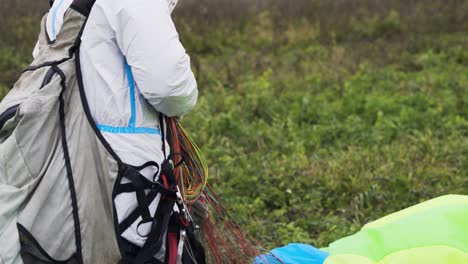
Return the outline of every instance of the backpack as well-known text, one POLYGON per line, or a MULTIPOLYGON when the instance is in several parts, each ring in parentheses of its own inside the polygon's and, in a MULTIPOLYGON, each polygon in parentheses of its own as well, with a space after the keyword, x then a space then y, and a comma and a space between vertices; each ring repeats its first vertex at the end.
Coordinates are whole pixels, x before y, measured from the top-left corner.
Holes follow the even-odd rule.
MULTIPOLYGON (((161 263, 176 264, 205 263, 204 249, 195 237, 193 225, 177 188, 177 182, 174 176, 174 165, 169 154, 162 165, 152 162, 136 167, 122 162, 98 130, 90 113, 83 86, 79 56, 81 36, 91 7, 88 1, 75 1, 65 15, 63 25, 55 41, 49 42, 45 28, 46 15, 42 20, 39 41, 39 55, 25 70, 13 88, 0 104, 0 240, 4 251, 0 250, 0 262, 32 264, 51 263, 84 264, 129 263, 161 263), (141 224, 150 223, 152 227, 150 234, 140 234, 149 238, 141 249, 125 241, 120 235, 126 226, 142 218, 141 224), (125 221, 119 224, 116 215, 114 201, 115 196, 123 192, 136 192, 138 206, 125 221), (149 181, 138 172, 149 166, 157 167, 161 176, 159 180, 149 181), (154 218, 147 212, 151 200, 160 199, 154 218), (127 178, 129 183, 120 184, 122 177, 127 178)), ((164 126, 160 125, 164 141, 164 126)))

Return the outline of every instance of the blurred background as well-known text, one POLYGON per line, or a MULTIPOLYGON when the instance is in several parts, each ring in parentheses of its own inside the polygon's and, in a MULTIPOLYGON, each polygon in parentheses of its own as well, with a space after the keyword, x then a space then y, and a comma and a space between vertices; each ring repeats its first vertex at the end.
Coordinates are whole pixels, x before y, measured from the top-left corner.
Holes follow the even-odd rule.
MULTIPOLYGON (((210 166, 210 180, 226 206, 244 229, 268 248, 295 242, 303 242, 323 246, 341 237, 354 233, 366 223, 392 212, 440 195, 451 193, 468 194, 468 0, 181 0, 173 15, 181 39, 192 59, 192 64, 199 83, 200 97, 198 107, 183 119, 183 124, 202 148, 210 166)), ((0 0, 0 99, 6 94, 22 71, 32 60, 31 53, 39 31, 40 18, 48 10, 48 0, 0 0)))

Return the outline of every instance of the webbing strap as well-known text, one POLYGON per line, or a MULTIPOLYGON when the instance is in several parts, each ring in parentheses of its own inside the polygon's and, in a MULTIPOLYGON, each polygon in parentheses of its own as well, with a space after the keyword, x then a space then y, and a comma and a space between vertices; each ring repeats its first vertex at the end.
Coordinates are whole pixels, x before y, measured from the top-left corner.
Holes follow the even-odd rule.
MULTIPOLYGON (((173 200, 177 199, 177 195, 175 191, 167 189, 158 182, 154 183, 141 176, 144 180, 145 189, 150 190, 146 197, 146 204, 149 205, 155 200, 158 194, 160 194, 166 198, 173 200)), ((142 217, 141 211, 138 207, 130 213, 119 225, 120 234, 123 234, 141 215, 142 217)), ((123 184, 119 186, 119 193, 130 192, 135 192, 134 185, 130 183, 128 184, 123 184)))
MULTIPOLYGON (((137 207, 133 212, 132 211, 126 219, 122 221, 119 225, 120 234, 122 234, 138 219, 141 215, 141 214, 137 207)), ((150 204, 155 200, 157 196, 157 192, 150 192, 147 197, 147 203, 150 204)))
POLYGON ((134 263, 144 263, 150 259, 152 259, 156 253, 160 251, 164 242, 164 236, 167 232, 171 215, 175 202, 174 200, 166 200, 165 202, 161 202, 156 213, 156 215, 153 221, 152 229, 143 247, 139 253, 136 257, 134 263))
POLYGON ((87 17, 91 11, 92 8, 95 2, 95 0, 74 0, 71 5, 76 10, 81 13, 85 16, 87 17))
POLYGON ((121 234, 124 232, 141 216, 143 220, 137 225, 139 226, 143 224, 152 222, 153 218, 150 213, 149 206, 152 203, 159 193, 166 199, 177 200, 177 194, 176 190, 171 190, 166 188, 159 182, 156 179, 159 173, 159 166, 155 161, 150 161, 140 166, 125 166, 123 174, 124 176, 131 181, 130 183, 120 184, 118 192, 121 193, 126 193, 135 192, 138 205, 136 209, 125 219, 119 224, 119 229, 121 234), (138 172, 148 167, 154 167, 158 169, 153 176, 153 181, 149 180, 138 172))
MULTIPOLYGON (((174 228, 174 223, 170 224, 171 221, 171 217, 174 217, 174 206, 176 202, 176 199, 169 199, 163 196, 160 202, 153 221, 151 231, 143 247, 134 260, 135 263, 144 263, 152 258, 161 250, 163 243, 167 243, 164 239, 170 225, 174 228)), ((162 112, 159 116, 162 140, 162 149, 165 158, 161 166, 161 178, 167 180, 167 187, 171 190, 177 192, 177 183, 170 157, 167 156, 165 143, 166 139, 166 133, 164 119, 162 112)), ((168 252, 165 254, 177 254, 177 250, 176 252, 168 252)), ((177 230, 181 226, 177 225, 177 230)))
MULTIPOLYGON (((154 191, 156 193, 160 193, 165 196, 174 199, 178 198, 177 197, 176 192, 171 190, 166 189, 163 185, 158 182, 154 183, 146 179, 145 177, 141 176, 141 179, 143 183, 145 191, 146 190, 154 191)), ((134 192, 136 191, 135 187, 133 183, 128 183, 126 184, 121 184, 119 187, 119 193, 127 193, 134 192)), ((146 195, 147 198, 150 195, 146 195)))
POLYGON ((153 161, 149 161, 139 166, 134 166, 134 168, 140 171, 146 168, 151 166, 157 168, 157 173, 159 173, 159 164, 157 162, 153 161))
MULTIPOLYGON (((177 259, 178 249, 177 251, 178 240, 176 239, 182 226, 179 219, 180 214, 174 212, 174 208, 176 201, 181 212, 184 210, 183 205, 179 204, 177 194, 177 182, 174 171, 174 166, 171 159, 171 155, 167 156, 165 141, 166 143, 166 135, 164 115, 160 113, 159 118, 161 130, 162 144, 162 149, 164 156, 164 160, 161 166, 161 171, 159 181, 165 182, 163 187, 162 184, 157 185, 149 181, 142 180, 138 183, 142 185, 137 188, 145 188, 152 187, 142 204, 151 204, 156 198, 158 193, 162 194, 154 217, 152 221, 151 231, 148 235, 145 243, 132 262, 136 264, 145 263, 154 259, 154 257, 161 249, 166 242, 170 242, 170 247, 166 252, 167 259, 172 263, 177 259), (163 188, 157 192, 157 188, 163 188), (173 195, 166 195, 168 193, 173 195)), ((121 233, 137 220, 142 210, 138 208, 127 217, 119 226, 121 233)), ((132 184, 121 184, 121 191, 132 191, 136 187, 131 178, 132 184)), ((157 180, 154 177, 153 181, 157 180)), ((143 168, 136 168, 140 170, 143 168)), ((140 198, 138 202, 140 205, 140 198)))
POLYGON ((125 177, 129 179, 135 191, 137 199, 138 207, 143 219, 142 222, 145 223, 152 221, 152 220, 149 209, 149 204, 147 203, 145 189, 145 184, 140 174, 137 170, 130 167, 126 167, 127 172, 124 172, 125 177))

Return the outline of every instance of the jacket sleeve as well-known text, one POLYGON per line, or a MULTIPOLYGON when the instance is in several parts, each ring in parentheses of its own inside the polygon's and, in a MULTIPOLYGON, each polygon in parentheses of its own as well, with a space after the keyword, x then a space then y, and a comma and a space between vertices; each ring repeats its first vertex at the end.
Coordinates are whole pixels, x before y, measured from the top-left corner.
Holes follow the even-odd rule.
POLYGON ((158 111, 168 116, 181 116, 191 110, 197 102, 198 93, 196 81, 190 67, 190 59, 180 41, 167 4, 165 0, 136 0, 132 1, 119 1, 126 3, 117 12, 117 17, 115 27, 117 42, 131 69, 138 88, 143 97, 158 111))

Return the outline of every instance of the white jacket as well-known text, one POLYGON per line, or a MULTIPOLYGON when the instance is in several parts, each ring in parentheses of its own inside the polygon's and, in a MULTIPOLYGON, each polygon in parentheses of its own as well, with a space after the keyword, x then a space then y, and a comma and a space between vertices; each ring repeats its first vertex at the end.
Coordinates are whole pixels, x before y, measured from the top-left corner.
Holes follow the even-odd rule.
MULTIPOLYGON (((159 163, 163 162, 162 145, 159 128, 158 111, 170 116, 182 116, 195 106, 198 94, 196 81, 190 67, 190 59, 179 40, 178 34, 171 18, 171 13, 176 4, 176 0, 97 0, 90 14, 81 39, 80 57, 84 88, 91 113, 98 127, 110 145, 124 162, 133 165, 140 165, 151 160, 159 163)), ((56 0, 48 15, 47 22, 47 32, 52 42, 59 33, 64 14, 73 0, 56 0)), ((134 193, 123 193, 114 198, 119 222, 126 218, 137 206, 134 193)), ((147 239, 138 235, 135 224, 121 235, 134 244, 142 246, 147 239)), ((151 179, 154 172, 149 168, 141 173, 151 179)), ((153 214, 156 209, 157 198, 150 207, 153 214)), ((145 226, 141 226, 139 231, 146 234, 145 226)), ((38 52, 36 47, 34 54, 38 52)))

